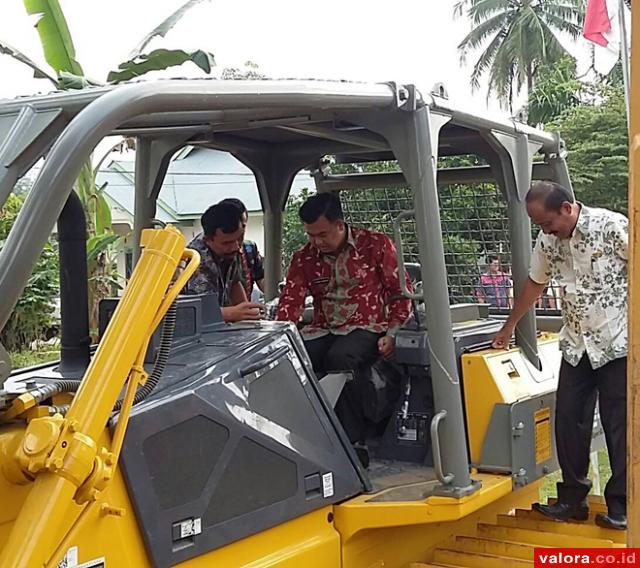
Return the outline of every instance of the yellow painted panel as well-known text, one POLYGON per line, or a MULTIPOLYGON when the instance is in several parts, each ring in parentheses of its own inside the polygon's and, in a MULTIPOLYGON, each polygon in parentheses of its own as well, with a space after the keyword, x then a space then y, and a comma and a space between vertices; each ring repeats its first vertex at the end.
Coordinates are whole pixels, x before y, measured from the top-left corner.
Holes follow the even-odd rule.
POLYGON ((469 444, 472 463, 480 463, 481 459, 482 446, 491 418, 495 404, 504 402, 503 398, 490 373, 484 357, 480 354, 475 353, 462 356, 463 380, 469 444))
MULTIPOLYGON (((525 358, 519 349, 503 350, 486 350, 462 355, 462 366, 465 401, 465 410, 468 428, 468 438, 472 463, 481 463, 482 448, 495 405, 499 403, 510 403, 556 390, 560 354, 556 335, 545 335, 539 342, 539 354, 544 363, 543 371, 536 370, 525 358)), ((539 458, 551 453, 551 436, 545 437, 546 432, 544 422, 540 421, 540 437, 539 458), (548 439, 550 448, 545 448, 548 439)), ((538 464, 547 460, 543 458, 538 464)))
MULTIPOLYGON (((76 521, 83 508, 73 503, 67 508, 64 523, 70 525, 76 524, 74 536, 62 546, 56 559, 56 564, 70 548, 76 548, 78 561, 80 563, 104 557, 108 566, 115 566, 129 568, 150 566, 141 536, 138 529, 137 522, 120 470, 117 469, 112 482, 102 495, 94 507, 78 522, 76 521), (124 516, 120 517, 100 514, 103 503, 124 510, 124 516)), ((24 505, 27 496, 33 484, 18 486, 9 484, 3 475, 0 475, 0 499, 3 504, 0 528, 0 550, 4 545, 14 525, 14 521, 24 505)), ((42 502, 38 516, 46 515, 48 502, 42 502)), ((99 441, 101 445, 106 445, 110 442, 106 431, 99 441)))
POLYGON ((143 541, 140 533, 135 515, 121 474, 119 470, 100 502, 78 525, 77 536, 69 541, 62 552, 63 556, 70 547, 77 547, 78 560, 80 564, 99 558, 105 557, 105 563, 107 567, 114 566, 125 568, 143 568, 151 565, 148 559, 143 541), (123 517, 100 514, 100 506, 104 502, 113 507, 120 507, 126 509, 123 517))
MULTIPOLYGON (((518 507, 528 506, 538 499, 539 484, 534 484, 511 492, 511 482, 508 476, 501 477, 508 480, 504 493, 491 491, 492 478, 501 476, 473 476, 482 479, 487 491, 477 502, 478 508, 472 496, 464 499, 462 504, 456 504, 456 500, 439 497, 430 498, 427 502, 409 503, 390 503, 366 502, 366 495, 355 498, 336 507, 336 527, 342 536, 343 558, 343 568, 370 568, 383 560, 385 568, 405 568, 411 563, 433 563, 434 548, 448 542, 454 535, 475 533, 477 522, 487 523, 495 521, 497 514, 518 507), (488 495, 493 495, 493 499, 487 499, 488 495)), ((493 490, 504 488, 501 484, 495 484, 493 490)))
POLYGON ((340 568, 340 538, 330 521, 331 507, 326 507, 234 543, 212 552, 179 564, 180 568, 208 568, 212 567, 231 568, 340 568))
POLYGON ((420 524, 430 524, 458 520, 512 493, 512 481, 510 475, 500 475, 480 474, 472 476, 481 482, 482 488, 471 495, 458 499, 434 496, 420 501, 373 501, 374 495, 361 495, 335 507, 336 527, 345 541, 360 531, 372 529, 420 524))

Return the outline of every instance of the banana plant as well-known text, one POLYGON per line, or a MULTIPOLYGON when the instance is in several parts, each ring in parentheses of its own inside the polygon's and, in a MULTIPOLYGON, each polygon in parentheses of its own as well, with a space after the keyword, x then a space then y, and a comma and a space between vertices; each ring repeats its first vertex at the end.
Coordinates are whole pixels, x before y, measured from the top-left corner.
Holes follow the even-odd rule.
MULTIPOLYGON (((213 54, 201 50, 157 49, 145 54, 145 49, 154 38, 163 37, 174 27, 189 10, 205 0, 189 0, 146 35, 130 54, 128 59, 107 75, 106 81, 101 82, 86 76, 82 66, 77 60, 74 43, 63 11, 58 0, 23 0, 27 13, 36 19, 35 27, 39 35, 45 59, 51 70, 45 69, 37 64, 29 57, 0 39, 0 54, 8 55, 34 70, 34 77, 47 79, 59 90, 81 89, 90 86, 119 83, 137 78, 151 71, 167 69, 191 61, 208 75, 215 64, 213 54)), ((120 240, 112 228, 110 209, 104 195, 105 186, 99 187, 96 182, 98 170, 104 159, 94 168, 91 156, 84 164, 73 187, 83 203, 87 220, 87 251, 89 274, 89 303, 90 325, 93 330, 97 330, 98 303, 103 298, 113 294, 116 288, 121 286, 114 259, 114 251, 120 240)))
POLYGON ((152 70, 162 70, 191 61, 208 75, 215 64, 213 55, 202 50, 158 49, 145 54, 143 50, 155 37, 163 37, 173 28, 188 11, 206 0, 189 0, 146 35, 130 54, 128 59, 108 74, 106 81, 102 82, 87 77, 76 57, 74 44, 62 9, 58 0, 23 0, 27 13, 37 19, 35 26, 38 32, 46 61, 55 73, 55 79, 51 74, 36 64, 30 58, 0 40, 0 52, 11 56, 32 68, 36 78, 48 78, 60 89, 79 89, 93 85, 114 84, 134 79, 152 70))

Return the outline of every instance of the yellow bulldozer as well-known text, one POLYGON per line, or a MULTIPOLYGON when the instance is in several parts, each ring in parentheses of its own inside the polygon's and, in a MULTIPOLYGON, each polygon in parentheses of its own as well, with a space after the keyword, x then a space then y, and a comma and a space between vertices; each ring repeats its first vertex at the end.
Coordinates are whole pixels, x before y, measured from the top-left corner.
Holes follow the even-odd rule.
POLYGON ((188 81, 168 80, 18 99, 0 103, 0 205, 21 176, 44 156, 43 167, 0 254, 0 327, 5 324, 57 220, 61 268, 61 360, 56 363, 12 371, 7 353, 0 347, 0 567, 298 567, 393 568, 438 566, 531 567, 534 546, 618 547, 625 543, 625 534, 586 523, 553 523, 530 511, 544 477, 557 468, 553 436, 555 394, 559 357, 554 318, 536 318, 534 310, 521 320, 512 349, 499 352, 488 347, 502 321, 480 303, 451 302, 438 189, 454 183, 495 183, 506 207, 515 294, 525 285, 531 248, 531 227, 523 201, 532 179, 552 179, 571 187, 560 137, 510 120, 477 116, 455 107, 440 92, 423 96, 411 85, 302 81, 188 81), (405 271, 406 226, 409 222, 422 285, 402 292, 414 302, 414 317, 398 332, 395 352, 402 385, 385 417, 371 433, 372 463, 363 469, 332 408, 341 383, 315 376, 296 325, 270 321, 224 324, 215 298, 179 294, 200 260, 175 227, 154 228, 157 198, 172 156, 186 145, 229 152, 254 172, 265 216, 266 298, 275 298, 282 275, 283 210, 295 175, 304 167, 313 170, 317 190, 343 192, 400 186, 408 188, 412 203, 393 218, 400 270, 405 271), (86 252, 82 208, 71 189, 83 163, 104 136, 136 137, 135 198, 135 267, 122 297, 100 307, 104 331, 96 348, 88 341, 86 252), (332 174, 324 157, 350 164, 397 161, 397 172, 332 174), (478 156, 480 165, 440 168, 439 157, 478 156))

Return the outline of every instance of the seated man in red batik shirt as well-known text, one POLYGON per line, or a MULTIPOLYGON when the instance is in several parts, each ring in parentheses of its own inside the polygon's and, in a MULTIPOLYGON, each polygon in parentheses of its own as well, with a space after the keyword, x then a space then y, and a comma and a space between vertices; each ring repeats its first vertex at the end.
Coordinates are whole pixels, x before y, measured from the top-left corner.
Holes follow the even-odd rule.
POLYGON ((304 307, 305 297, 309 294, 313 296, 314 314, 313 321, 301 331, 316 374, 321 378, 326 372, 352 370, 356 379, 348 382, 336 406, 336 411, 352 443, 364 443, 364 419, 358 394, 358 370, 374 362, 379 355, 391 358, 394 351, 394 333, 408 318, 411 306, 410 301, 402 297, 395 246, 386 235, 361 228, 346 226, 339 198, 336 194, 322 193, 310 197, 300 208, 299 213, 310 241, 293 255, 284 289, 280 297, 277 319, 298 322, 304 307))

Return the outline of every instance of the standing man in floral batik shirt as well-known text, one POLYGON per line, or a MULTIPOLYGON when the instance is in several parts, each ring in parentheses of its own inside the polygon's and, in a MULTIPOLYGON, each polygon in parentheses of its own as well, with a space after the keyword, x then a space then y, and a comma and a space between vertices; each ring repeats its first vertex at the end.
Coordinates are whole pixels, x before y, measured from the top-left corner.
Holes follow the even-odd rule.
POLYGON ((360 444, 364 442, 364 420, 359 392, 358 372, 361 368, 374 362, 379 355, 392 358, 394 350, 394 333, 410 315, 410 301, 402 296, 395 246, 386 235, 368 230, 349 226, 345 223, 339 198, 336 194, 324 193, 311 196, 301 207, 299 213, 310 241, 293 255, 286 281, 279 303, 277 318, 297 323, 304 309, 305 296, 313 295, 314 314, 312 323, 301 331, 316 374, 321 378, 326 372, 352 370, 356 379, 348 382, 336 405, 336 411, 352 443, 360 444))
POLYGON ((507 348, 516 324, 534 303, 549 282, 554 278, 561 291, 563 326, 560 335, 560 345, 563 355, 557 392, 555 429, 558 457, 564 480, 558 484, 558 502, 552 505, 534 504, 534 508, 544 515, 560 521, 588 519, 587 496, 592 485, 587 476, 595 404, 598 397, 601 419, 605 434, 612 474, 605 490, 608 514, 597 514, 595 523, 605 528, 626 529, 626 448, 627 280, 628 219, 622 215, 608 210, 587 207, 576 201, 568 190, 554 182, 535 182, 526 196, 527 211, 532 220, 542 227, 533 251, 529 278, 502 330, 494 337, 493 348, 507 348))

